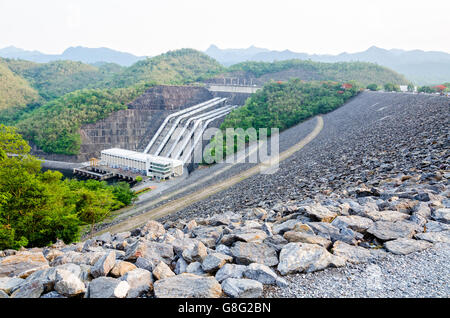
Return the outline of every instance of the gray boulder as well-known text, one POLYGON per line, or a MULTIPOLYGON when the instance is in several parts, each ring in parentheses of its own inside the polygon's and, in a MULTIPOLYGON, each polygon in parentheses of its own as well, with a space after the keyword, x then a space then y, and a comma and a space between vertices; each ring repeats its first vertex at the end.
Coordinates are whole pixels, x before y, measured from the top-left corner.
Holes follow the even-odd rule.
POLYGON ((313 219, 315 219, 321 222, 325 222, 329 223, 330 222, 336 217, 337 217, 337 213, 335 212, 330 211, 329 209, 324 206, 320 204, 317 204, 313 205, 304 207, 305 210, 307 215, 313 219))
POLYGON ((182 273, 186 272, 188 265, 188 264, 181 256, 177 261, 175 266, 174 273, 178 275, 182 273))
POLYGON ((390 210, 384 210, 382 211, 370 211, 366 213, 367 217, 374 221, 387 221, 392 222, 404 220, 408 218, 409 216, 408 214, 396 211, 390 210))
POLYGON ((253 264, 248 265, 243 274, 244 277, 253 280, 257 281, 263 284, 271 285, 276 284, 278 277, 276 273, 266 265, 255 263, 251 263, 253 264))
POLYGON ((120 277, 124 275, 128 272, 132 270, 137 268, 137 266, 136 265, 126 261, 116 260, 114 267, 111 269, 110 274, 111 276, 116 277, 120 277))
POLYGON ((173 276, 175 276, 175 273, 170 269, 168 265, 163 262, 160 262, 154 269, 152 273, 157 280, 167 278, 173 276))
POLYGON ((148 239, 154 240, 158 238, 163 236, 166 232, 166 231, 163 225, 157 221, 151 220, 145 225, 141 229, 141 233, 143 233, 146 237, 148 239))
POLYGON ((222 288, 225 294, 231 297, 236 298, 258 298, 262 296, 263 289, 263 285, 259 282, 254 280, 248 279, 242 279, 228 278, 222 282, 222 288))
POLYGON ((411 238, 419 230, 419 226, 416 224, 411 222, 405 221, 387 222, 389 221, 377 221, 366 231, 379 239, 384 241, 397 239, 400 238, 411 238))
POLYGON ((437 232, 450 230, 450 225, 443 223, 435 221, 430 220, 425 224, 426 232, 437 232))
POLYGON ((272 226, 272 230, 273 234, 278 234, 282 235, 287 231, 293 230, 296 225, 297 224, 302 222, 296 219, 291 219, 281 223, 275 224, 272 226))
POLYGON ((152 274, 148 271, 143 269, 137 268, 130 271, 120 278, 120 280, 126 282, 129 287, 127 298, 135 298, 153 289, 153 281, 152 274))
POLYGON ((231 256, 232 256, 231 250, 228 246, 221 244, 219 245, 217 245, 215 250, 216 252, 231 256))
POLYGON ((344 266, 345 261, 342 257, 336 256, 330 253, 324 248, 318 245, 305 243, 289 243, 280 251, 280 261, 277 268, 279 272, 283 275, 296 272, 311 272, 321 270, 327 267, 332 266, 337 267, 344 266))
POLYGON ((81 294, 85 293, 86 289, 85 284, 80 280, 78 276, 69 271, 61 269, 58 269, 56 273, 55 291, 64 296, 71 297, 81 294))
POLYGON ((361 263, 365 263, 377 258, 382 258, 386 252, 379 250, 371 250, 358 246, 351 245, 340 241, 336 241, 333 246, 332 253, 337 256, 341 257, 348 262, 355 264, 361 263))
POLYGON ((107 276, 110 271, 112 270, 116 263, 116 255, 115 251, 110 251, 110 252, 106 254, 97 261, 94 265, 91 270, 91 275, 95 278, 99 277, 100 276, 107 276))
POLYGON ((125 298, 130 288, 130 287, 127 281, 117 279, 109 277, 98 277, 90 282, 88 289, 88 298, 125 298))
POLYGON ((202 265, 200 262, 192 262, 194 263, 190 263, 186 268, 186 273, 193 274, 200 276, 205 276, 206 274, 207 273, 203 270, 202 265))
POLYGON ((428 232, 415 234, 414 238, 434 243, 439 243, 437 242, 446 243, 450 243, 450 230, 445 230, 447 231, 435 232, 428 232))
POLYGON ((33 273, 39 270, 44 269, 49 267, 48 261, 44 256, 42 252, 32 252, 24 251, 22 252, 17 252, 16 254, 4 257, 5 258, 0 259, 0 277, 5 277, 16 276, 22 278, 26 278, 33 273))
POLYGON ((174 256, 173 246, 169 244, 150 241, 139 241, 129 246, 126 250, 124 260, 135 260, 140 257, 143 257, 155 264, 159 263, 159 261, 163 261, 167 264, 170 264, 174 256))
POLYGON ((210 273, 215 272, 225 265, 225 263, 230 262, 232 262, 233 258, 232 256, 227 255, 219 253, 213 253, 206 256, 202 263, 202 268, 205 272, 210 273))
POLYGON ((93 240, 100 242, 104 244, 107 243, 111 243, 112 239, 111 233, 109 232, 107 232, 99 236, 94 237, 93 240))
POLYGON ((269 266, 274 266, 278 264, 278 259, 277 254, 275 249, 266 245, 262 243, 254 243, 236 242, 231 249, 234 258, 237 264, 247 265, 253 263, 258 263, 263 264, 269 266))
POLYGON ((383 243, 386 250, 394 254, 403 255, 409 254, 415 252, 421 251, 431 247, 433 244, 422 240, 416 240, 408 238, 399 238, 394 240, 383 243))
POLYGON ((64 296, 55 291, 51 291, 51 292, 44 294, 39 298, 68 298, 64 296))
POLYGON ((300 242, 304 243, 317 244, 326 248, 327 248, 331 245, 331 241, 323 237, 317 235, 313 235, 303 232, 292 231, 288 231, 284 233, 284 237, 287 241, 292 242, 300 242))
POLYGON ((205 245, 200 241, 197 241, 192 248, 184 250, 182 254, 183 258, 188 262, 203 262, 207 255, 207 249, 205 245))
POLYGON ((11 298, 38 298, 41 296, 44 291, 44 287, 42 283, 38 280, 33 280, 35 281, 28 282, 23 284, 16 290, 12 293, 11 298))
POLYGON ((363 233, 374 223, 371 219, 364 217, 356 215, 352 215, 348 216, 338 216, 330 223, 334 226, 340 229, 343 228, 349 228, 354 231, 363 233))
POLYGON ((148 259, 141 257, 139 257, 136 259, 135 266, 138 268, 144 269, 149 271, 152 272, 154 267, 156 266, 153 262, 148 259))
POLYGON ((226 263, 222 268, 218 270, 215 276, 215 277, 218 282, 222 282, 224 280, 228 278, 243 278, 243 274, 247 267, 247 266, 243 265, 231 264, 226 263))
POLYGON ((10 294, 13 289, 14 291, 18 287, 25 282, 25 280, 20 278, 14 277, 1 277, 0 280, 0 291, 2 291, 8 294, 10 294))
POLYGON ((218 298, 222 296, 222 290, 221 286, 214 277, 204 277, 192 274, 182 273, 184 274, 179 275, 156 281, 154 285, 154 293, 157 298, 218 298))
POLYGON ((435 211, 432 216, 434 220, 447 224, 450 224, 450 208, 442 208, 435 211))

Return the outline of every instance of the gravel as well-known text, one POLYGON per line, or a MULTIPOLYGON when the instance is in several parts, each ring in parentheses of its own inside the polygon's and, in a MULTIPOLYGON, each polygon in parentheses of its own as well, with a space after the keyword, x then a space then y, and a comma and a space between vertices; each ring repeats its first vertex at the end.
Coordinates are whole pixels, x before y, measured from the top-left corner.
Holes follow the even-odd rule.
MULTIPOLYGON (((450 98, 440 96, 396 93, 364 92, 334 112, 324 115, 324 128, 318 136, 301 150, 281 163, 278 172, 272 175, 257 175, 247 179, 228 189, 190 206, 164 219, 190 218, 228 211, 237 211, 246 207, 260 205, 264 207, 291 200, 301 201, 315 196, 328 190, 332 192, 343 191, 352 186, 358 185, 371 179, 375 186, 378 179, 394 176, 401 173, 406 174, 419 170, 426 172, 449 168, 450 98), (431 162, 427 166, 423 166, 423 161, 431 162)), ((313 129, 316 120, 309 120, 281 133, 280 138, 280 152, 296 143, 313 129)), ((248 167, 248 164, 240 164, 218 177, 198 187, 207 187, 220 180, 231 176, 248 167)))
POLYGON ((350 264, 341 268, 329 268, 319 272, 292 275, 285 277, 289 284, 288 288, 266 287, 263 296, 268 298, 275 297, 280 298, 284 297, 309 298, 332 298, 343 297, 347 298, 358 297, 405 298, 450 297, 450 244, 440 243, 424 251, 402 256, 387 254, 386 258, 370 263, 354 265, 350 264))

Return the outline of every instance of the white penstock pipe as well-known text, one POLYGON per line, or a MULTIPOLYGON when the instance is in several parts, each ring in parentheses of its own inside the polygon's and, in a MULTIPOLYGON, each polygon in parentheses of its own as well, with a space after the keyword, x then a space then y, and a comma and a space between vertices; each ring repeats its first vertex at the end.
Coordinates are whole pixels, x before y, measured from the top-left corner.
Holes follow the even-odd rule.
POLYGON ((185 113, 189 111, 213 102, 214 101, 219 99, 220 98, 215 98, 196 105, 171 114, 167 116, 147 146, 144 151, 144 153, 148 153, 148 152, 162 131, 169 120, 175 117, 185 113))

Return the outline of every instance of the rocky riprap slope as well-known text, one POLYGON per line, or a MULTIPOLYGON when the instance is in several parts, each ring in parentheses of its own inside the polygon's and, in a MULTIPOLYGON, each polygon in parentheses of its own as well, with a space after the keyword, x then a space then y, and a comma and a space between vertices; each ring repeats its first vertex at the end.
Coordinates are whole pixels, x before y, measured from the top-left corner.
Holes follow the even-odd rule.
POLYGON ((87 297, 91 298, 128 297, 262 297, 265 285, 287 288, 290 284, 282 277, 291 274, 316 272, 331 267, 378 261, 391 255, 406 255, 431 248, 434 243, 450 243, 450 192, 448 186, 449 172, 439 170, 434 173, 407 175, 385 180, 378 186, 349 189, 347 194, 339 196, 335 194, 323 198, 277 204, 269 209, 255 207, 235 212, 228 212, 203 218, 162 223, 151 221, 139 229, 113 235, 107 233, 81 243, 68 245, 59 242, 51 247, 18 251, 8 250, 0 252, 0 295, 4 297, 21 298, 87 297))
MULTIPOLYGON (((229 211, 235 211, 254 206, 269 208, 274 205, 292 200, 297 201, 333 193, 345 195, 348 188, 356 187, 361 185, 376 186, 383 180, 393 177, 421 173, 433 173, 438 170, 448 170, 450 165, 450 98, 436 95, 369 92, 363 92, 338 109, 323 116, 324 127, 318 136, 302 149, 281 163, 277 172, 273 175, 259 174, 247 179, 228 189, 192 205, 165 219, 191 218, 229 211)), ((280 133, 280 153, 299 141, 312 131, 316 122, 314 118, 280 133)), ((243 169, 249 168, 252 164, 237 164, 236 166, 200 187, 211 186, 220 179, 237 174, 243 169)), ((212 173, 205 169, 205 174, 212 173)))

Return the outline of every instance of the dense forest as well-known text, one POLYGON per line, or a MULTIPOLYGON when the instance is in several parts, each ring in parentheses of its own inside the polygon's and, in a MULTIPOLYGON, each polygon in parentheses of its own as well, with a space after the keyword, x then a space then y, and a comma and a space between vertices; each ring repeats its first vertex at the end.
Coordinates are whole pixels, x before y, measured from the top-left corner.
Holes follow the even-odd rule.
POLYGON ((20 117, 16 119, 15 125, 24 138, 32 142, 45 152, 71 155, 78 154, 81 143, 81 137, 79 134, 79 128, 84 124, 93 123, 108 116, 112 112, 127 108, 127 104, 143 93, 150 86, 146 85, 137 85, 128 88, 106 89, 88 89, 75 91, 53 100, 29 112, 24 112, 20 117))
POLYGON ((98 67, 80 62, 68 61, 58 61, 47 63, 37 63, 21 60, 5 59, 6 65, 16 74, 27 80, 33 88, 37 90, 42 97, 46 100, 50 100, 56 98, 73 91, 85 88, 98 88, 102 86, 102 82, 106 80, 114 74, 123 70, 120 66, 112 64, 105 64, 98 67))
POLYGON ((0 125, 0 250, 11 248, 17 249, 23 246, 27 247, 44 246, 55 243, 57 239, 61 239, 68 243, 78 240, 80 236, 82 226, 89 225, 92 231, 93 225, 109 216, 110 212, 134 202, 136 196, 127 183, 120 183, 113 186, 95 180, 81 181, 66 179, 62 180, 62 174, 56 171, 41 172, 40 161, 29 155, 30 147, 13 128, 0 125), (9 157, 10 152, 18 156, 9 157))
POLYGON ((298 78, 308 81, 316 80, 320 81, 325 80, 345 82, 353 80, 365 85, 372 83, 382 85, 387 82, 398 84, 406 84, 410 82, 403 76, 385 67, 376 64, 364 62, 347 62, 331 63, 313 62, 309 60, 300 60, 295 59, 272 62, 245 62, 233 65, 227 69, 227 73, 231 75, 236 74, 243 74, 248 77, 265 82, 268 80, 287 80, 293 78, 298 78))
POLYGON ((12 107, 19 107, 23 108, 25 105, 34 103, 39 101, 40 97, 37 91, 31 87, 29 83, 26 80, 15 74, 11 71, 6 63, 0 58, 0 111, 12 107))
POLYGON ((103 84, 112 87, 126 87, 140 83, 173 84, 171 85, 186 84, 205 79, 213 76, 225 70, 219 63, 205 54, 192 49, 181 49, 174 51, 170 51, 164 54, 151 58, 139 61, 131 66, 112 76, 111 80, 103 84))
MULTIPOLYGON (((47 63, 39 63, 10 59, 0 59, 0 123, 16 127, 26 140, 32 142, 45 152, 72 155, 78 153, 82 141, 78 131, 82 124, 92 123, 104 118, 112 112, 127 108, 127 104, 152 85, 159 84, 179 85, 196 83, 200 85, 206 80, 222 76, 232 76, 238 74, 248 77, 259 79, 261 83, 277 80, 287 80, 291 78, 299 78, 306 81, 330 80, 340 82, 355 80, 365 85, 373 83, 382 87, 387 83, 399 84, 408 82, 402 76, 386 68, 371 63, 321 63, 298 60, 289 60, 271 63, 245 62, 226 68, 205 54, 191 49, 181 49, 142 60, 128 67, 123 67, 110 63, 97 63, 93 65, 70 61, 59 61, 47 63)), ((290 122, 291 118, 285 118, 290 122)))
POLYGON ((213 138, 209 144, 205 161, 209 163, 220 161, 223 157, 239 150, 239 146, 251 140, 259 137, 259 128, 269 128, 268 134, 272 128, 277 128, 282 131, 295 125, 315 115, 329 112, 344 104, 348 99, 359 93, 361 86, 355 82, 343 83, 329 81, 323 82, 305 82, 297 79, 286 82, 270 82, 250 97, 244 106, 234 110, 227 116, 220 127, 224 138, 220 141, 213 138), (232 136, 235 140, 233 149, 227 149, 225 132, 227 128, 243 128, 242 132, 238 132, 232 136), (257 134, 253 136, 245 133, 248 128, 256 128, 257 134), (219 149, 221 143, 223 148, 221 154, 219 149))

